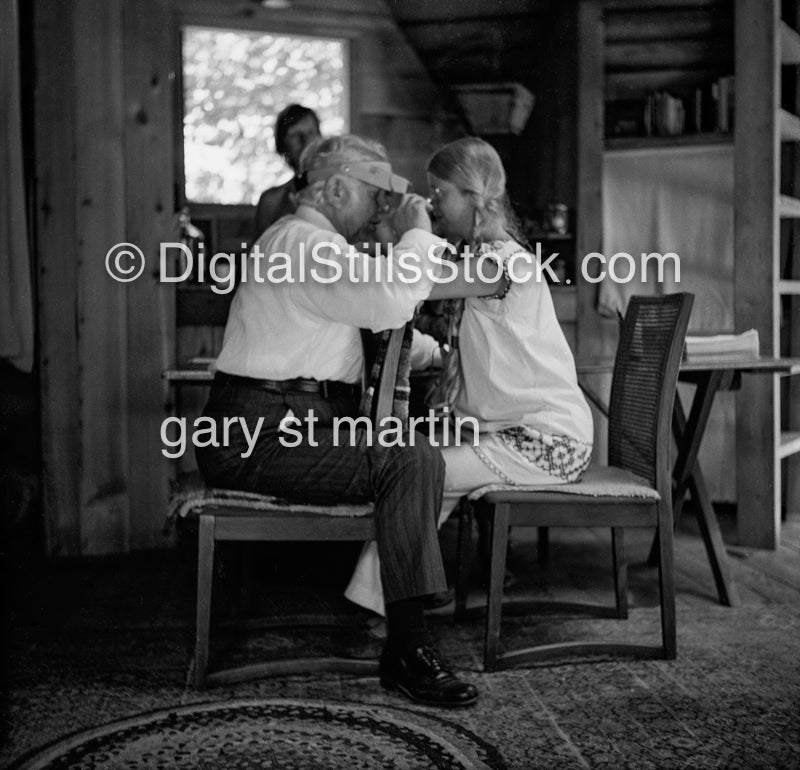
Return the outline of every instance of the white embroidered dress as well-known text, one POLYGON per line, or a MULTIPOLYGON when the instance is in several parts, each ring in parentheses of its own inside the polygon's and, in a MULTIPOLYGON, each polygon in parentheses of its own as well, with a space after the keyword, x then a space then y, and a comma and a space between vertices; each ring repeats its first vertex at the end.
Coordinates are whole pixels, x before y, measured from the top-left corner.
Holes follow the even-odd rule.
MULTIPOLYGON (((546 278, 537 274, 535 256, 514 241, 483 244, 472 257, 471 274, 476 275, 477 263, 483 256, 485 276, 492 276, 498 261, 512 277, 527 278, 513 283, 503 298, 466 298, 459 328, 461 380, 453 408, 453 417, 472 418, 478 423, 478 445, 472 447, 474 434, 462 431, 460 446, 445 446, 442 450, 446 465, 444 499, 439 524, 444 522, 461 496, 493 482, 520 485, 561 484, 577 480, 589 464, 592 450, 593 428, 591 412, 578 385, 573 356, 559 324, 546 278)), ((373 543, 365 546, 345 594, 348 599, 379 614, 385 613, 377 552, 373 543)))
POLYGON ((535 256, 513 241, 482 244, 470 260, 498 258, 513 277, 524 279, 513 283, 504 298, 466 298, 459 330, 459 344, 462 381, 453 410, 455 417, 473 417, 479 424, 479 445, 474 448, 479 457, 501 480, 511 484, 559 483, 577 480, 588 465, 592 450, 593 428, 591 412, 578 385, 573 356, 556 316, 548 284, 544 276, 538 274, 535 256))

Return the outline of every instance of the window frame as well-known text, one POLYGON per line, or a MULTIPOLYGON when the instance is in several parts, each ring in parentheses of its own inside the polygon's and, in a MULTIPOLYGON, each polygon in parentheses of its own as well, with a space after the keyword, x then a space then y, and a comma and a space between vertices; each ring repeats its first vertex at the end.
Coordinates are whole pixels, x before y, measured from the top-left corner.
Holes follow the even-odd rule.
POLYGON ((341 40, 344 44, 344 80, 347 100, 346 109, 350 132, 357 132, 357 113, 353 106, 358 103, 354 73, 359 31, 337 25, 323 25, 311 22, 307 19, 276 19, 274 13, 256 6, 250 13, 242 15, 241 11, 232 15, 193 13, 176 14, 174 19, 173 56, 174 65, 173 112, 174 168, 174 209, 177 213, 184 207, 189 207, 190 217, 199 212, 212 217, 217 210, 248 209, 255 211, 255 204, 243 203, 229 204, 205 202, 194 202, 187 199, 184 156, 184 120, 185 108, 183 74, 183 32, 186 27, 203 27, 216 29, 311 38, 319 38, 341 40))

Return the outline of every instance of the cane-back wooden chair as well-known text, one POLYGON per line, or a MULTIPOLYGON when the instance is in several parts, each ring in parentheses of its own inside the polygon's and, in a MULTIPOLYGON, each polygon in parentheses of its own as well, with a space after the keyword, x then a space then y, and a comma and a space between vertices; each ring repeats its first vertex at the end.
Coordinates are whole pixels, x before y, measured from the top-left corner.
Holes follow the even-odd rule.
MULTIPOLYGON (((693 296, 684 293, 657 297, 631 297, 623 323, 614 364, 609 409, 608 466, 591 464, 582 480, 573 484, 531 489, 502 488, 487 492, 479 501, 489 518, 490 558, 483 665, 486 671, 576 654, 624 654, 671 659, 676 657, 676 642, 670 452, 671 418, 682 352, 693 296), (615 608, 594 608, 594 614, 627 618, 627 575, 623 534, 627 527, 654 527, 657 531, 661 620, 661 645, 651 646, 619 642, 576 641, 536 646, 514 651, 500 652, 500 632, 508 533, 510 527, 539 527, 541 533, 550 527, 611 527, 615 592, 615 608)), ((456 615, 465 613, 468 563, 471 544, 471 514, 467 505, 461 519, 456 615)))

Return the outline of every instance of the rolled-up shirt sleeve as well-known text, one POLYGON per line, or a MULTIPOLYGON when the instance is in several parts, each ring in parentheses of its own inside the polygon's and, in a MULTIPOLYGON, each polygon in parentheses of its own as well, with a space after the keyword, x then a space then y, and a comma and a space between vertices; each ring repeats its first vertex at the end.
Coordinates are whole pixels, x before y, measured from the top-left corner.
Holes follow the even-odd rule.
POLYGON ((428 298, 441 271, 441 255, 446 246, 446 241, 422 229, 411 229, 384 256, 372 257, 351 247, 341 236, 331 233, 316 233, 306 241, 306 290, 294 295, 298 307, 332 322, 349 324, 374 331, 397 328, 412 318, 417 304, 428 298))
POLYGON ((438 341, 430 335, 420 332, 416 327, 413 331, 410 362, 412 371, 419 371, 434 367, 441 365, 441 360, 440 347, 438 341))

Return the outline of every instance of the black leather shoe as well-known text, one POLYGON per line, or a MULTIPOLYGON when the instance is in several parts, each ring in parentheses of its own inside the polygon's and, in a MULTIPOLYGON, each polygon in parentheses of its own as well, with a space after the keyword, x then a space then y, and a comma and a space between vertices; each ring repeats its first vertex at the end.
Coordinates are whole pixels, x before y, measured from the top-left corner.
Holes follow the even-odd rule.
POLYGON ((383 687, 389 690, 397 691, 416 702, 435 707, 453 708, 472 705, 478 699, 478 690, 472 685, 461 681, 452 673, 436 650, 429 647, 419 647, 402 656, 384 649, 379 666, 380 682, 383 687))

